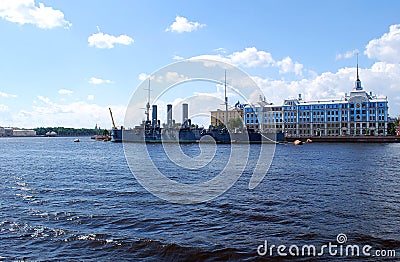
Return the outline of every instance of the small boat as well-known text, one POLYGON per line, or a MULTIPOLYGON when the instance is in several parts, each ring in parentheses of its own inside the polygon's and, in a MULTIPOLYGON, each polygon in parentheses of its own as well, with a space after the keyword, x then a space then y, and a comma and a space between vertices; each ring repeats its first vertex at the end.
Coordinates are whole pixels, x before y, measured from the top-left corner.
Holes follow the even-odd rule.
POLYGON ((80 142, 80 139, 76 139, 72 142, 80 142))
POLYGON ((313 142, 309 137, 306 141, 306 143, 312 143, 313 142))
POLYGON ((110 141, 111 139, 111 137, 107 135, 96 135, 91 139, 95 139, 97 141, 110 141))

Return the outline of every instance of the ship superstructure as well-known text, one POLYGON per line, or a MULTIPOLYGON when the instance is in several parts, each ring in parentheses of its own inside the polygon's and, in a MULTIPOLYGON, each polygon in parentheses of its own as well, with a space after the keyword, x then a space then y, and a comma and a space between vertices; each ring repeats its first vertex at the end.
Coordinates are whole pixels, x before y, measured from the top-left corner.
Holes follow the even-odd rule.
MULTIPOLYGON (((152 105, 151 108, 151 121, 149 117, 150 113, 148 109, 146 111, 147 119, 140 124, 140 125, 133 128, 126 129, 122 127, 118 129, 114 127, 112 130, 112 142, 135 142, 158 143, 164 142, 195 143, 199 142, 203 128, 196 125, 192 125, 191 120, 188 116, 188 104, 183 103, 182 106, 182 124, 176 124, 172 117, 172 104, 167 104, 167 123, 161 126, 161 122, 158 118, 158 109, 157 105, 152 105)), ((151 107, 148 102, 146 109, 151 107)))

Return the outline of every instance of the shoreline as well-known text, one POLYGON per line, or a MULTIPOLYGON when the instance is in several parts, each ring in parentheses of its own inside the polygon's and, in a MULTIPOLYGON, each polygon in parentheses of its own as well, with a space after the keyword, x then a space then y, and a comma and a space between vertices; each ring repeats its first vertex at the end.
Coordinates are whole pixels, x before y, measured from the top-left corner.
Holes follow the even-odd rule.
POLYGON ((337 143, 400 143, 400 136, 306 136, 302 137, 286 137, 285 140, 287 142, 294 142, 295 140, 299 140, 305 143, 307 139, 311 139, 313 143, 314 142, 337 143))
POLYGON ((2 138, 31 138, 40 137, 47 138, 45 137, 49 138, 64 137, 91 137, 94 135, 84 135, 68 136, 63 135, 51 136, 41 135, 37 135, 35 136, 0 136, 0 140, 2 138))
MULTIPOLYGON (((304 144, 307 140, 307 139, 311 139, 313 143, 316 142, 316 143, 320 142, 325 143, 400 143, 400 136, 328 136, 324 137, 316 136, 305 136, 303 137, 286 137, 284 142, 280 143, 291 143, 297 140, 301 140, 304 144)), ((92 135, 65 136, 60 135, 54 136, 37 135, 35 136, 0 136, 0 139, 5 138, 58 138, 56 137, 63 138, 86 137, 90 138, 94 136, 92 135)))

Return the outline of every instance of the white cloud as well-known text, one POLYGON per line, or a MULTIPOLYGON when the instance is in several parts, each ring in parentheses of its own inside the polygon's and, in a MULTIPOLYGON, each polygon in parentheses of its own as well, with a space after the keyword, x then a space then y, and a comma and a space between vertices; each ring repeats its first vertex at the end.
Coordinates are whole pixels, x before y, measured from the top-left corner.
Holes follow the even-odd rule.
POLYGON ((253 77, 253 78, 263 91, 268 101, 278 104, 282 104, 285 98, 296 97, 300 94, 302 94, 304 100, 339 98, 346 92, 353 90, 353 83, 355 76, 355 68, 345 68, 347 69, 342 69, 335 73, 327 72, 323 73, 312 79, 300 79, 302 80, 288 82, 283 80, 278 80, 264 79, 257 77, 253 77))
POLYGON ((152 80, 155 78, 153 74, 152 76, 145 73, 140 73, 138 77, 139 80, 141 81, 148 80, 149 76, 151 81, 152 80))
MULTIPOLYGON (((399 67, 399 66, 395 64, 391 64, 384 62, 377 62, 372 65, 371 70, 373 72, 377 72, 388 73, 397 69, 398 71, 399 67)), ((398 72, 399 74, 400 76, 400 72, 398 72)))
POLYGON ((187 80, 188 78, 189 80, 189 78, 183 75, 176 72, 167 72, 165 76, 166 81, 173 83, 175 83, 187 80))
POLYGON ((104 84, 108 84, 113 83, 111 82, 113 81, 104 79, 93 77, 91 77, 88 82, 91 84, 96 85, 104 84))
POLYGON ((7 105, 1 104, 0 105, 0 112, 5 112, 9 111, 9 109, 7 105))
POLYGON ((380 38, 371 40, 367 45, 364 53, 370 58, 376 59, 380 61, 388 62, 393 63, 400 63, 400 24, 395 24, 390 26, 388 33, 383 34, 380 38))
POLYGON ((145 73, 140 73, 138 77, 140 81, 141 80, 142 81, 146 80, 146 79, 150 76, 145 73))
POLYGON ((62 95, 69 95, 73 94, 73 91, 71 90, 65 89, 61 89, 57 91, 59 92, 58 93, 62 95))
POLYGON ((102 32, 98 32, 89 36, 88 39, 89 46, 92 46, 98 48, 105 49, 109 49, 114 48, 114 44, 128 45, 132 44, 134 42, 133 38, 130 37, 126 35, 115 36, 107 34, 103 34, 102 32))
POLYGON ((189 22, 187 18, 179 16, 176 16, 175 21, 164 31, 169 32, 178 32, 176 33, 190 32, 194 31, 202 27, 206 26, 206 24, 201 24, 198 22, 189 22))
POLYGON ((63 12, 59 10, 56 10, 51 7, 46 7, 43 3, 39 3, 37 7, 34 0, 0 0, 0 17, 8 21, 20 24, 22 25, 27 24, 31 24, 35 25, 40 28, 45 29, 49 29, 57 27, 63 27, 67 28, 73 26, 69 21, 65 20, 63 12))
POLYGON ((50 99, 48 97, 44 97, 40 95, 36 97, 42 102, 48 104, 50 103, 50 99))
POLYGON ((271 54, 267 52, 263 51, 258 51, 255 47, 251 47, 239 52, 234 52, 233 54, 229 55, 228 56, 229 60, 234 64, 241 65, 247 67, 254 67, 269 66, 273 64, 274 63, 274 59, 273 59, 271 54))
MULTIPOLYGON (((333 99, 331 98, 339 99, 343 97, 345 93, 348 93, 353 90, 354 82, 356 79, 356 68, 342 68, 335 72, 326 72, 311 78, 304 78, 300 80, 288 82, 283 80, 266 79, 258 77, 252 77, 263 91, 268 101, 277 104, 281 104, 285 98, 294 97, 301 93, 304 100, 333 99)), ((382 62, 377 62, 370 68, 364 69, 360 68, 360 76, 364 90, 368 92, 372 92, 380 96, 387 96, 389 101, 389 111, 392 116, 397 116, 400 112, 400 98, 398 95, 400 92, 400 86, 398 85, 400 73, 400 64, 389 64, 382 62)))
POLYGON ((126 107, 121 105, 109 105, 103 106, 83 101, 75 101, 71 103, 67 103, 59 104, 52 101, 47 97, 37 96, 38 100, 30 110, 21 110, 13 115, 10 125, 14 126, 31 128, 41 126, 55 126, 74 127, 79 128, 84 127, 89 128, 94 127, 96 123, 103 128, 111 128, 112 125, 108 108, 111 107, 113 111, 113 115, 117 124, 122 126, 126 107))
POLYGON ((336 56, 336 60, 339 60, 345 58, 343 59, 348 59, 353 57, 359 53, 359 50, 357 49, 353 49, 355 50, 348 51, 342 54, 337 54, 336 56))
POLYGON ((0 97, 7 98, 16 98, 17 96, 18 95, 10 94, 3 92, 0 91, 0 97))
MULTIPOLYGON (((204 55, 200 55, 189 58, 190 59, 197 59, 210 60, 214 60, 219 61, 224 63, 228 63, 232 64, 232 63, 229 58, 223 56, 219 54, 215 55, 205 54, 204 55)), ((212 63, 211 67, 213 65, 212 63)))
POLYGON ((280 69, 280 73, 288 73, 292 72, 296 74, 297 75, 302 75, 302 73, 303 65, 297 62, 293 62, 291 58, 289 57, 287 57, 278 62, 277 60, 276 64, 280 69))
POLYGON ((235 52, 231 54, 225 55, 218 54, 214 55, 208 55, 210 54, 196 56, 189 59, 200 59, 215 60, 234 65, 241 66, 249 68, 258 67, 274 67, 279 68, 279 72, 282 74, 290 73, 294 73, 297 75, 302 75, 303 68, 302 64, 298 62, 294 62, 289 56, 285 58, 280 61, 277 61, 273 58, 271 53, 262 50, 258 50, 254 47, 249 47, 241 51, 235 52))
POLYGON ((93 101, 94 99, 94 95, 88 95, 87 98, 88 101, 93 101))
POLYGON ((184 60, 184 58, 180 56, 176 55, 174 55, 172 59, 177 61, 184 60))
POLYGON ((221 47, 222 48, 217 48, 213 50, 219 53, 225 53, 223 54, 227 53, 227 50, 226 49, 221 47))
MULTIPOLYGON (((190 78, 182 74, 177 73, 179 72, 174 72, 168 71, 170 72, 166 72, 165 75, 161 75, 157 76, 158 77, 153 76, 150 78, 151 80, 155 79, 158 83, 175 83, 182 82, 186 80, 190 79, 190 78)), ((145 74, 143 74, 142 78, 144 78, 142 81, 149 78, 148 74, 144 79, 145 74)))

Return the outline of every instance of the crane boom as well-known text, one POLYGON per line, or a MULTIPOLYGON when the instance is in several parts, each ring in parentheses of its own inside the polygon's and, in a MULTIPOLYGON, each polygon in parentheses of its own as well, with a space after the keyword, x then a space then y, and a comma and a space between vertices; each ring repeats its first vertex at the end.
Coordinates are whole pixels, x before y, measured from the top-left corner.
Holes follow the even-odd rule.
POLYGON ((112 112, 111 108, 109 108, 110 113, 113 126, 114 129, 117 129, 117 127, 116 127, 112 112))

